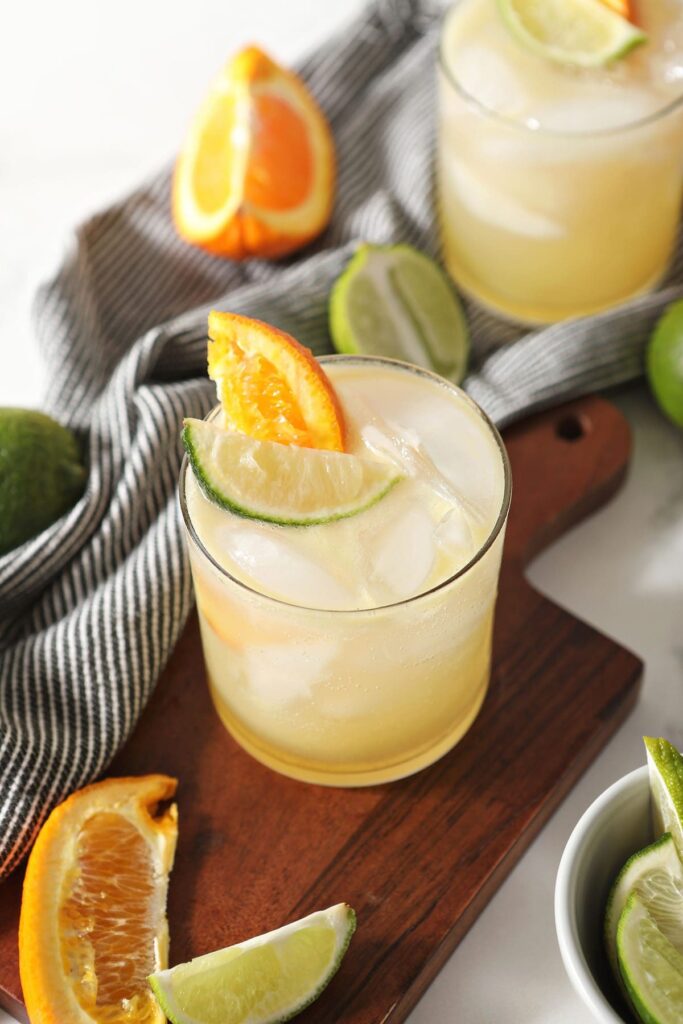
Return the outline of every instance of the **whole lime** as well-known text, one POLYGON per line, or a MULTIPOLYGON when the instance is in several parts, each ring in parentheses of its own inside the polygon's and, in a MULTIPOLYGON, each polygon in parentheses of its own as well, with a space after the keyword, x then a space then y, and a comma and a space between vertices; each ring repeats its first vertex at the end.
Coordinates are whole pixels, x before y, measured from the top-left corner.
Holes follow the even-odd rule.
POLYGON ((72 432, 47 415, 34 411, 16 408, 0 408, 0 556, 41 532, 72 507, 83 492, 87 472, 81 462, 78 444, 72 432))
POLYGON ((648 344, 646 355, 646 371, 652 391, 662 411, 679 427, 683 427, 683 299, 669 305, 658 321, 648 344))

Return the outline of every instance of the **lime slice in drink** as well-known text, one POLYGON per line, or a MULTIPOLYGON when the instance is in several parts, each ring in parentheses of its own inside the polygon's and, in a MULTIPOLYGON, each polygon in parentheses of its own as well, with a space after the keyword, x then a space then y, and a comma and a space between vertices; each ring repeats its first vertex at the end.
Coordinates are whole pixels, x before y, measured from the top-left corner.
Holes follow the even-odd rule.
POLYGON ((618 875, 608 898, 605 920, 605 938, 608 955, 616 976, 621 981, 617 963, 617 932, 619 920, 630 895, 635 891, 644 902, 651 916, 666 938, 679 948, 683 950, 683 866, 670 833, 667 833, 652 844, 631 856, 618 875))
POLYGON ((347 904, 340 904, 247 941, 197 958, 168 970, 150 975, 149 982, 164 1012, 174 1024, 269 1024, 288 1020, 316 999, 337 971, 355 929, 355 914, 347 904))
POLYGON ((358 514, 375 504, 401 479, 401 475, 392 464, 329 450, 307 448, 254 439, 240 433, 228 431, 213 423, 195 419, 185 419, 182 437, 195 477, 206 496, 217 505, 246 517, 283 525, 303 526, 324 523, 358 514))
POLYGON ((665 739, 645 737, 644 741, 647 752, 655 834, 670 832, 680 855, 683 859, 683 755, 665 739))
POLYGON ((453 288, 445 274, 435 262, 408 245, 379 246, 366 244, 361 246, 334 285, 330 299, 330 331, 335 348, 341 353, 374 355, 396 358, 434 370, 457 384, 465 374, 469 350, 469 337, 462 308, 453 288))
POLYGON ((647 1024, 683 1024, 683 949, 670 941, 656 922, 644 900, 635 891, 629 897, 619 920, 617 932, 617 947, 619 968, 630 999, 640 1019, 647 1024))
POLYGON ((683 299, 670 305, 658 321, 647 348, 646 357, 646 369, 649 382, 654 395, 662 411, 679 427, 683 427, 683 299))
POLYGON ((599 67, 625 55, 636 46, 646 41, 646 35, 633 24, 618 14, 600 0, 498 0, 499 9, 504 21, 521 43, 541 56, 559 63, 588 67, 599 67))

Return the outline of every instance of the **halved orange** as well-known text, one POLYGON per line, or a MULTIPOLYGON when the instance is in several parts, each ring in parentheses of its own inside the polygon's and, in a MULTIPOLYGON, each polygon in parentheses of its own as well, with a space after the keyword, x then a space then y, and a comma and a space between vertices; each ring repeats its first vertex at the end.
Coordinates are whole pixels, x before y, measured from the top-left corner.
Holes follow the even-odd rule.
POLYGON ((288 334, 258 320, 230 313, 212 311, 209 317, 208 371, 217 388, 226 423, 235 429, 257 439, 314 448, 344 451, 344 422, 342 410, 330 381, 310 351, 288 334))
POLYGON ((177 814, 174 804, 159 812, 159 805, 174 796, 177 781, 161 774, 132 778, 109 779, 75 792, 52 812, 40 831, 28 862, 23 890, 19 935, 20 978, 31 1024, 161 1024, 165 1020, 147 983, 147 975, 168 965, 168 931, 165 913, 167 885, 177 839, 177 814))
POLYGON ((299 248, 319 234, 331 216, 335 175, 334 146, 329 126, 306 86, 296 75, 278 65, 255 46, 239 52, 218 77, 196 117, 176 164, 173 188, 173 218, 181 237, 215 254, 236 259, 280 256, 299 248))

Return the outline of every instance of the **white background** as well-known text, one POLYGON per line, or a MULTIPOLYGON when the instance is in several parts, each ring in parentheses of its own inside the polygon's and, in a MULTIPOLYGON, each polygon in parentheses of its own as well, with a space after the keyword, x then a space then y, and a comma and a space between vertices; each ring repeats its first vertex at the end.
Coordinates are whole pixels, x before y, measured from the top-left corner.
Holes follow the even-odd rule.
MULTIPOLYGON (((29 303, 36 284, 58 259, 68 227, 137 183, 173 155, 210 77, 235 48, 256 40, 285 63, 303 53, 362 6, 358 0, 188 0, 122 0, 106 4, 92 0, 64 0, 60 3, 18 3, 3 11, 0 54, 0 404, 38 405, 45 381, 32 332, 29 303)), ((565 978, 555 940, 552 905, 554 877, 562 848, 576 820, 594 797, 619 776, 643 762, 642 734, 664 735, 683 748, 683 434, 664 422, 643 388, 633 388, 616 399, 631 421, 635 437, 633 469, 625 488, 611 504, 538 559, 529 574, 535 584, 559 602, 635 650, 647 663, 643 692, 637 710, 570 795, 493 900, 411 1016, 411 1024, 580 1024, 590 1018, 565 978)), ((0 1024, 10 1021, 0 1010, 0 1024)))

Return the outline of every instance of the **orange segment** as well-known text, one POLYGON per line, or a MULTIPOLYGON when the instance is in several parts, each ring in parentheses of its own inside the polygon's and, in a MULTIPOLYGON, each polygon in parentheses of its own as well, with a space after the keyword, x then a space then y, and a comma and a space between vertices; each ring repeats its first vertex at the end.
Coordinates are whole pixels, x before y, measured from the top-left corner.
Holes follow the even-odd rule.
POLYGON ((158 814, 158 805, 174 796, 176 781, 163 775, 152 775, 136 778, 106 780, 76 792, 53 811, 41 829, 28 862, 23 891, 19 935, 20 976, 29 1018, 38 1024, 161 1024, 165 1020, 147 984, 148 974, 167 965, 168 933, 165 912, 167 885, 177 839, 177 817, 175 805, 158 814))
POLYGON ((173 192, 173 217, 181 237, 218 255, 239 259, 252 256, 275 257, 297 249, 319 234, 329 220, 333 199, 335 171, 334 149, 331 132, 323 115, 300 78, 271 61, 258 47, 249 47, 237 55, 218 77, 194 121, 175 168, 173 192))
POLYGON ((627 20, 633 22, 635 21, 633 8, 630 0, 602 0, 603 4, 627 20))
POLYGON ((344 451, 344 424, 342 411, 330 381, 310 351, 289 335, 260 321, 233 314, 213 311, 209 317, 208 373, 216 383, 226 423, 235 429, 257 439, 321 449, 344 451))

